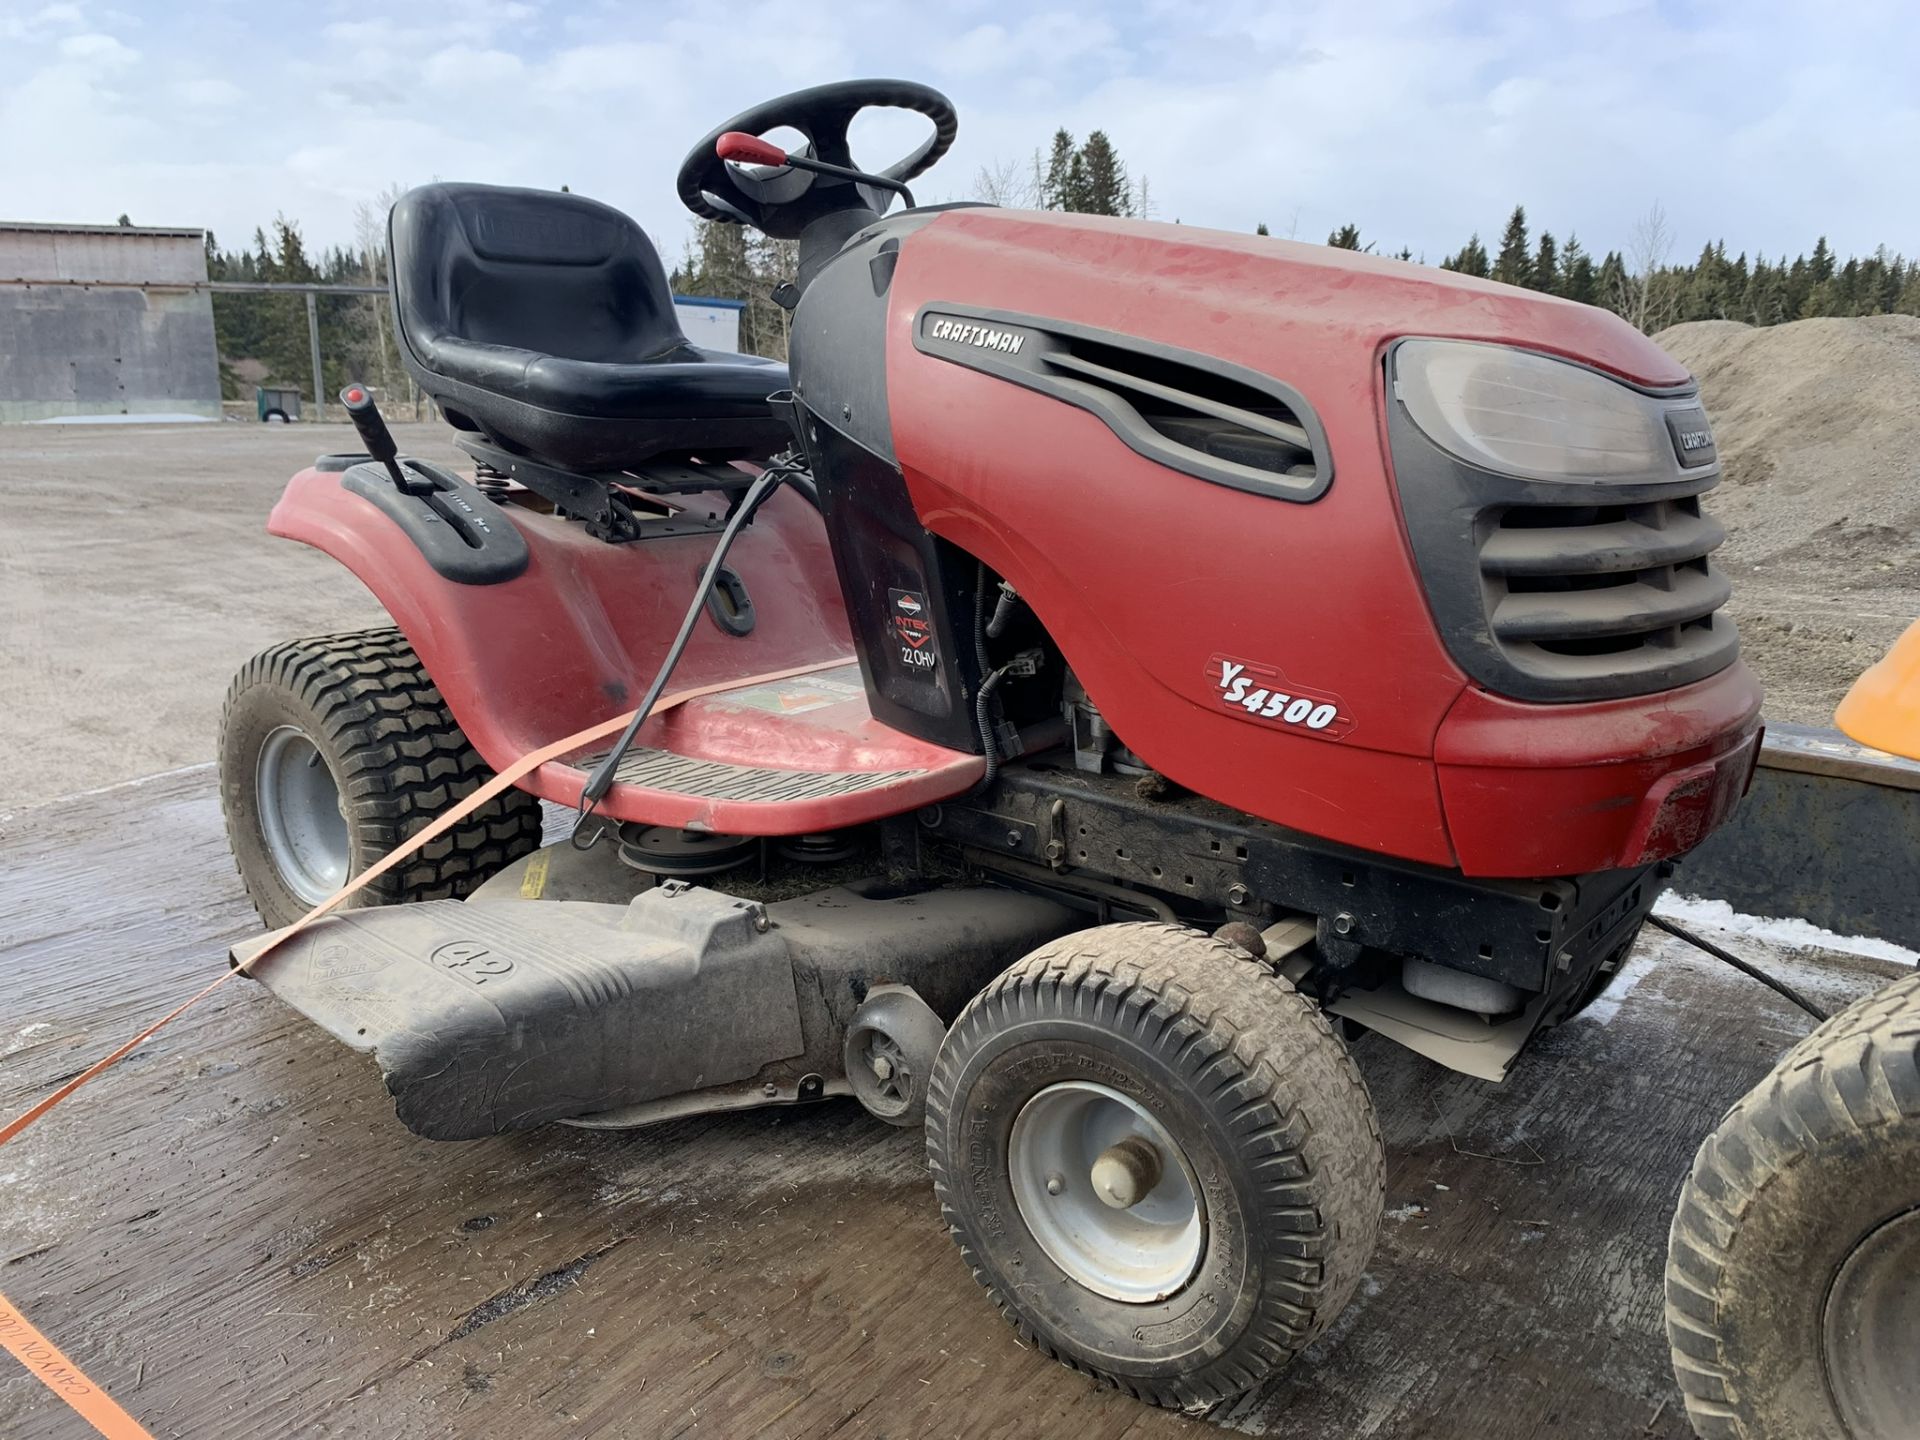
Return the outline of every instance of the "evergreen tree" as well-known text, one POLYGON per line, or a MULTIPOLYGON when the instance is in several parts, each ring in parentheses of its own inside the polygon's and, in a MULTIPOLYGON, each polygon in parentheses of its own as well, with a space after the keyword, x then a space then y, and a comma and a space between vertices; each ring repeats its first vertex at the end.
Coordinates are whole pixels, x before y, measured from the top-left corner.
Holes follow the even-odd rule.
POLYGON ((1489 255, 1476 232, 1460 251, 1441 262, 1441 268, 1482 278, 1488 278, 1490 271, 1489 255))
POLYGON ((1551 232, 1543 230, 1527 281, 1531 288, 1548 293, 1560 293, 1562 281, 1557 243, 1551 232))
POLYGON ((1834 258, 1828 246, 1826 238, 1823 234, 1817 240, 1811 259, 1811 279, 1814 284, 1822 283, 1832 278, 1835 266, 1834 258))
POLYGON ((1789 317, 1786 281, 1783 267, 1771 267, 1760 261, 1753 268, 1745 294, 1740 318, 1748 323, 1761 326, 1783 323, 1789 317))
POLYGON ((1498 257, 1492 268, 1491 278, 1504 283, 1521 286, 1529 284, 1532 263, 1525 208, 1517 205, 1509 219, 1503 237, 1498 257))
POLYGON ((1068 165, 1063 192, 1064 203, 1061 208, 1072 213, 1087 213, 1089 190, 1084 147, 1074 152, 1068 165))
POLYGON ((1098 130, 1092 132, 1076 157, 1082 168, 1082 187, 1078 197, 1081 203, 1075 207, 1082 213, 1116 216, 1130 215, 1132 208, 1131 191, 1124 167, 1106 134, 1098 130))
POLYGON ((1595 304, 1597 295, 1595 266, 1576 235, 1571 234, 1561 257, 1559 293, 1566 298, 1584 304, 1595 304))
POLYGON ((1258 223, 1254 233, 1258 236, 1269 236, 1270 232, 1266 223, 1263 221, 1258 223))
POLYGON ((1630 279, 1620 251, 1612 250, 1605 255, 1596 278, 1596 290, 1595 303, 1619 313, 1627 301, 1630 279))
POLYGON ((1907 276, 1895 305, 1897 313, 1920 315, 1920 260, 1908 266, 1907 276))
POLYGON ((1077 147, 1072 133, 1062 127, 1055 134, 1043 169, 1036 156, 1040 208, 1071 212, 1126 216, 1145 213, 1151 206, 1151 192, 1144 177, 1139 181, 1137 190, 1129 181, 1124 165, 1106 132, 1095 130, 1077 147))
POLYGON ((1059 128, 1054 136, 1046 167, 1041 198, 1041 208, 1053 210, 1071 210, 1070 172, 1076 155, 1076 146, 1073 136, 1064 128, 1059 128))
POLYGON ((1341 226, 1330 234, 1326 243, 1331 247, 1359 251, 1363 249, 1359 226, 1349 223, 1341 226))

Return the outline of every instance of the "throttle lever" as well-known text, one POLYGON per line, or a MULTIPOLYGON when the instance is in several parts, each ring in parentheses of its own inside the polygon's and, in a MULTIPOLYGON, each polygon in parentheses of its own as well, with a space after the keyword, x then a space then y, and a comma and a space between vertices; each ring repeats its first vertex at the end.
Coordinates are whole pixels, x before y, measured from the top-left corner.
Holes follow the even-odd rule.
POLYGON ((343 389, 338 396, 369 455, 383 465, 398 490, 403 494, 422 495, 433 493, 437 487, 426 477, 411 475, 399 463, 397 446, 369 391, 356 382, 343 389))

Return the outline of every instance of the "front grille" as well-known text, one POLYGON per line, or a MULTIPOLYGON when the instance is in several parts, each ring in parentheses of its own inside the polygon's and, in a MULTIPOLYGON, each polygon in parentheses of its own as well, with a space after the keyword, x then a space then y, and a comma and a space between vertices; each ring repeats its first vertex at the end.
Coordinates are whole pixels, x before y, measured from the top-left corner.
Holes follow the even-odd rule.
POLYGON ((1696 495, 1633 505, 1514 506, 1496 513, 1478 551, 1491 633, 1512 658, 1532 667, 1568 671, 1614 669, 1641 650, 1663 663, 1718 651, 1724 638, 1714 616, 1729 598, 1729 582, 1709 564, 1708 555, 1725 537, 1723 526, 1702 514, 1696 495))
POLYGON ((1395 475, 1407 532, 1438 629, 1450 654, 1474 682, 1494 693, 1530 702, 1575 702, 1647 694, 1700 681, 1732 664, 1739 653, 1736 629, 1724 610, 1730 586, 1709 558, 1725 537, 1723 526, 1702 511, 1701 496, 1719 480, 1717 469, 1660 481, 1609 484, 1535 481, 1483 471, 1439 450, 1395 405, 1389 427, 1395 475))

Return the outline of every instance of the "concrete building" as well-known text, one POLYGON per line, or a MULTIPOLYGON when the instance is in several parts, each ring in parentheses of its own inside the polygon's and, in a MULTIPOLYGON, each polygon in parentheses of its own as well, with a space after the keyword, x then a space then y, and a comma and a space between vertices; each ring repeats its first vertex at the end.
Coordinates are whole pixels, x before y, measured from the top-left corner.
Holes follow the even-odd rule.
POLYGON ((202 230, 0 222, 0 424, 78 416, 190 415, 218 419, 221 415, 217 352, 210 293, 202 287, 207 279, 202 230))

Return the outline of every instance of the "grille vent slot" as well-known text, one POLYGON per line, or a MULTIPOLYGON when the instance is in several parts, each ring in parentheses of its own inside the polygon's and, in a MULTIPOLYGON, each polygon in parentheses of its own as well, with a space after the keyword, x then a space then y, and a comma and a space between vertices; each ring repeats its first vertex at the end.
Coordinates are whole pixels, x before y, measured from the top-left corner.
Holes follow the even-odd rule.
POLYGON ((1134 451, 1170 468, 1228 487, 1299 501, 1315 500, 1331 482, 1333 467, 1323 427, 1302 396, 1280 380, 1235 363, 1119 333, 1018 314, 937 306, 922 310, 915 332, 915 346, 926 354, 1042 392, 1094 414, 1134 451))
POLYGON ((1708 555, 1725 537, 1722 525, 1701 513, 1696 496, 1630 505, 1511 506, 1499 512, 1480 544, 1479 562, 1487 593, 1489 624, 1496 642, 1555 669, 1580 671, 1582 660, 1616 665, 1639 652, 1663 662, 1718 652, 1729 640, 1728 628, 1714 616, 1729 598, 1729 582, 1709 564, 1708 555))
POLYGON ((1044 363, 1074 383, 1101 386, 1133 410, 1141 422, 1173 443, 1222 460, 1270 473, 1310 478, 1316 473, 1312 439, 1286 403, 1257 389, 1189 365, 1085 341, 1071 341, 1068 347, 1044 353, 1044 363))

